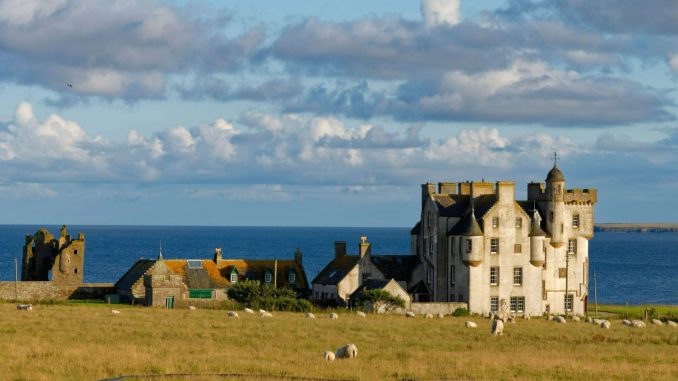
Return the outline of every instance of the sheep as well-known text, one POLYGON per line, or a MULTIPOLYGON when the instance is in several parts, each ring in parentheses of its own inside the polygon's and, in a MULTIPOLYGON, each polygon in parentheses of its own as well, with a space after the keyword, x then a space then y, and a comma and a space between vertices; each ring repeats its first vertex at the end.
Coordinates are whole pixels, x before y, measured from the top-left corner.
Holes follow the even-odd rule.
POLYGON ((360 317, 366 317, 366 314, 365 313, 361 311, 357 311, 356 314, 360 317))
POLYGON ((603 324, 601 323, 605 320, 601 319, 593 319, 592 322, 594 325, 598 325, 603 324))
POLYGON ((526 312, 523 316, 523 319, 526 320, 530 320, 530 315, 527 313, 526 312))
POLYGON ((639 320, 632 320, 631 322, 633 327, 638 328, 645 328, 646 326, 646 325, 643 321, 639 320))
POLYGON ((676 322, 669 320, 667 320, 667 326, 672 327, 678 327, 678 324, 676 322))
POLYGON ((262 318, 269 317, 273 317, 273 315, 269 312, 262 310, 260 310, 260 315, 262 318))
POLYGON ((358 349, 356 345, 354 344, 348 344, 346 345, 341 347, 337 350, 335 354, 337 358, 356 358, 358 353, 358 349))
POLYGON ((477 328, 477 324, 475 322, 471 321, 465 321, 465 327, 468 328, 477 328))
POLYGON ((15 307, 17 307, 17 310, 22 310, 31 311, 32 309, 32 304, 19 304, 15 307))
POLYGON ((588 323, 592 323, 593 321, 593 320, 590 316, 586 318, 586 322, 588 323))
POLYGON ((414 318, 416 316, 414 312, 410 311, 406 311, 405 316, 408 318, 414 318))
POLYGON ((315 315, 313 313, 309 312, 307 312, 305 316, 310 319, 315 319, 315 315))
POLYGON ((438 312, 437 317, 442 319, 442 317, 443 319, 445 315, 443 313, 439 313, 438 312))
POLYGON ((255 312, 252 309, 248 308, 244 308, 244 311, 247 313, 252 314, 255 312))
POLYGON ((336 313, 330 313, 329 316, 330 319, 338 319, 338 314, 336 313))
POLYGON ((492 329, 491 331, 492 335, 497 336, 497 335, 501 336, 503 333, 504 322, 500 319, 494 319, 492 322, 492 329))
POLYGON ((547 314, 547 319, 548 321, 552 321, 554 318, 554 316, 549 314, 548 316, 547 314))
POLYGON ((581 320, 582 319, 578 316, 573 316, 572 318, 573 322, 580 322, 581 320))
POLYGON ((330 351, 325 351, 323 355, 325 361, 327 362, 331 362, 335 361, 335 353, 330 351))
POLYGON ((652 324, 662 326, 663 324, 661 320, 657 319, 653 319, 651 320, 652 324))
POLYGON ((233 311, 228 311, 227 313, 229 317, 239 318, 239 314, 238 316, 237 312, 233 311))
POLYGON ((611 325, 610 321, 604 320, 600 325, 601 328, 606 329, 610 329, 611 325))
POLYGON ((120 314, 122 313, 118 310, 111 310, 112 315, 113 314, 117 314, 115 315, 120 314))
POLYGON ((566 319, 562 316, 556 316, 553 320, 557 323, 564 324, 566 323, 566 319))
POLYGON ((196 310, 196 307, 194 306, 188 306, 188 310, 192 310, 190 311, 196 310))
POLYGON ((431 319, 433 318, 433 314, 429 313, 426 313, 425 315, 425 319, 431 319))
POLYGON ((622 322, 624 325, 629 326, 633 326, 632 322, 630 320, 624 319, 623 318, 622 322))

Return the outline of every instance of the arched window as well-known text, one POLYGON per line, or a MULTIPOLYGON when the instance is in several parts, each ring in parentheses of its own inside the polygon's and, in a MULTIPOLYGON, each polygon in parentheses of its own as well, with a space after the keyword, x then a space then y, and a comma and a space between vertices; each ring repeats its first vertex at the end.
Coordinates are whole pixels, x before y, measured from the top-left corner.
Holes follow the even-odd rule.
POLYGON ((270 284, 272 281, 272 272, 267 270, 264 275, 264 280, 266 284, 270 284))
POLYGON ((288 283, 291 285, 295 285, 296 283, 296 274, 293 270, 288 273, 288 283))

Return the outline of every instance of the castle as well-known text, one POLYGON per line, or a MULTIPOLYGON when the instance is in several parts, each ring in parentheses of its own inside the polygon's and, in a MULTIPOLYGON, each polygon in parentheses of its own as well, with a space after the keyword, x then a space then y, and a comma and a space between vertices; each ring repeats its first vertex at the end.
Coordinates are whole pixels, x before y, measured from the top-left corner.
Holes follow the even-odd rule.
POLYGON ((594 205, 597 201, 597 191, 593 189, 566 189, 564 175, 555 163, 543 183, 530 182, 527 186, 527 200, 515 200, 515 182, 501 181, 494 184, 485 181, 456 183, 422 184, 421 218, 412 230, 412 253, 420 260, 409 282, 410 289, 416 289, 413 301, 466 302, 471 312, 485 314, 498 310, 502 299, 510 304, 511 312, 538 315, 545 313, 564 313, 585 314, 588 300, 588 242, 593 236, 594 205))
POLYGON ((85 240, 83 233, 79 233, 78 238, 74 238, 69 235, 65 225, 60 229, 60 236, 56 240, 47 229, 41 228, 33 235, 26 235, 25 244, 23 249, 21 281, 47 281, 51 279, 56 285, 78 285, 83 283, 83 275, 85 240))

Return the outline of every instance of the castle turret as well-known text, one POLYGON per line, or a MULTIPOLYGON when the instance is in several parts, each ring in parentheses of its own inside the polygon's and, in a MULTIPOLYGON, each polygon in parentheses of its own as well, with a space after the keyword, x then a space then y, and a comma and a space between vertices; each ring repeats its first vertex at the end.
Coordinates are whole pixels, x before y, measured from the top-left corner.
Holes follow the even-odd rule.
POLYGON ((565 179, 562 172, 555 165, 549 172, 546 179, 546 214, 546 227, 551 236, 551 245, 556 248, 563 246, 565 242, 564 233, 564 224, 565 206, 564 202, 565 184, 565 179))
POLYGON ((463 241, 462 249, 463 253, 462 257, 463 263, 469 266, 476 267, 482 264, 483 260, 483 233, 475 217, 473 208, 470 213, 460 222, 461 234, 463 241))
POLYGON ((545 250, 544 246, 545 234, 540 225, 541 218, 535 207, 533 214, 529 236, 530 238, 530 263, 536 267, 542 267, 545 262, 545 250))

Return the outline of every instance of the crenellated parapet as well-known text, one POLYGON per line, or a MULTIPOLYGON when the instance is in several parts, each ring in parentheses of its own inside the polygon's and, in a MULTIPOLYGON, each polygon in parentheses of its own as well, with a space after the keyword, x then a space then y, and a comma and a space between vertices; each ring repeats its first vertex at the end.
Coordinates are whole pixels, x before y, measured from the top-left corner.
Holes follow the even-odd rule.
POLYGON ((567 204, 573 204, 584 205, 595 204, 597 201, 597 189, 585 189, 575 188, 573 189, 568 189, 564 196, 564 202, 567 204))

